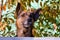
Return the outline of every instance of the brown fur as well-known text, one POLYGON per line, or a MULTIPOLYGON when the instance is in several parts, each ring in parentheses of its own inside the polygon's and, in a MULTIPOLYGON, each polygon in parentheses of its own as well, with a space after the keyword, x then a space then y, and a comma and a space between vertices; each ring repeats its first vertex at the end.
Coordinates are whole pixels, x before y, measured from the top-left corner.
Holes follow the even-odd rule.
POLYGON ((35 17, 36 16, 36 12, 39 15, 40 9, 37 10, 32 12, 31 10, 29 11, 24 10, 23 12, 21 5, 19 2, 16 8, 16 13, 15 13, 15 16, 17 19, 16 19, 17 35, 18 37, 32 37, 33 35, 32 35, 33 23, 34 23, 34 21, 36 21, 38 18, 35 17), (30 14, 32 16, 30 21, 32 22, 32 25, 28 26, 29 24, 28 23, 29 23, 28 20, 30 18, 30 14), (23 24, 26 24, 26 25, 23 25, 23 24), (26 26, 25 28, 24 26, 26 26), (32 15, 31 14, 32 14, 32 15), (27 24, 28 24, 28 25, 27 24))
POLYGON ((18 16, 16 23, 17 27, 17 33, 18 37, 30 36, 31 36, 30 32, 28 32, 32 30, 31 29, 29 26, 28 29, 24 28, 23 24, 22 24, 25 20, 29 18, 29 16, 25 15, 24 17, 20 17, 23 13, 27 14, 26 13, 24 10, 21 14, 20 12, 19 18, 18 16))

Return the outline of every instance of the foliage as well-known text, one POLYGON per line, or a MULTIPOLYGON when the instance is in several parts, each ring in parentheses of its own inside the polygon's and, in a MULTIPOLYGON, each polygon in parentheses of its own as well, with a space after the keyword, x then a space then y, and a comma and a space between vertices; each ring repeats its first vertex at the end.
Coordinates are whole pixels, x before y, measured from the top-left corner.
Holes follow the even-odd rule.
POLYGON ((59 15, 60 17, 60 11, 59 6, 60 8, 59 3, 60 5, 59 1, 60 2, 59 0, 57 1, 53 1, 55 0, 51 1, 47 0, 49 1, 45 1, 43 6, 41 7, 43 11, 42 12, 41 14, 40 12, 40 17, 39 18, 34 24, 34 36, 39 37, 60 37, 60 20, 59 22, 60 18, 59 15), (54 23, 56 25, 54 28, 54 23), (55 28, 56 27, 56 30, 55 28))
MULTIPOLYGON (((3 9, 2 16, 2 23, 4 23, 8 24, 6 25, 4 30, 0 30, 0 36, 3 37, 1 36, 8 37, 12 37, 16 36, 16 27, 15 22, 16 24, 16 19, 14 18, 14 14, 16 6, 17 5, 12 5, 12 6, 9 10, 8 8, 4 11, 3 9)), ((3 24, 3 25, 4 25, 5 24, 3 24)), ((3 27, 3 26, 2 25, 2 27, 3 27)))

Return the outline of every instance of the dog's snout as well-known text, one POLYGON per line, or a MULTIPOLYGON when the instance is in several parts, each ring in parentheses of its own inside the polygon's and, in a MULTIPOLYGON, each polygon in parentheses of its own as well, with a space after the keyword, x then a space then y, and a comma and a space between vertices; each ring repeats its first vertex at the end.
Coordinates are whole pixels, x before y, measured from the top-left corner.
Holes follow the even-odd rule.
POLYGON ((32 22, 32 19, 30 18, 29 17, 28 22, 32 22))
POLYGON ((28 24, 32 25, 30 24, 32 24, 32 19, 30 17, 28 20, 28 24))

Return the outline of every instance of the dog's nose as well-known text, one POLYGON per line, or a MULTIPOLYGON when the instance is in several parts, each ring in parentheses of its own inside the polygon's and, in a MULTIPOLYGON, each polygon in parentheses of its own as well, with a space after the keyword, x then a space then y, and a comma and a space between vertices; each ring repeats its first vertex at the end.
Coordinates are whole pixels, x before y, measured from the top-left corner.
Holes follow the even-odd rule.
POLYGON ((32 23, 32 19, 30 19, 32 18, 28 19, 28 24, 31 25, 32 23))
POLYGON ((29 17, 28 22, 32 22, 32 18, 30 18, 29 17))

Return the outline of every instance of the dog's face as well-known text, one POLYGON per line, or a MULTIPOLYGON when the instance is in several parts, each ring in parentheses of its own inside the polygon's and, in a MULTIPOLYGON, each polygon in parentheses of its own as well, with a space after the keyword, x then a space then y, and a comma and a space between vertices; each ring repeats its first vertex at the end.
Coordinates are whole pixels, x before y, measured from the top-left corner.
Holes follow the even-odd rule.
POLYGON ((40 15, 39 16, 39 11, 40 13, 41 9, 34 10, 33 13, 30 9, 30 11, 25 11, 27 10, 23 11, 21 6, 19 2, 16 8, 16 12, 15 15, 17 19, 16 21, 17 31, 18 29, 17 34, 17 35, 21 37, 22 36, 31 36, 32 32, 32 28, 34 27, 32 27, 34 22, 38 19, 40 15), (29 30, 26 29, 27 27, 28 29, 29 30))
POLYGON ((16 10, 17 15, 16 13, 17 17, 18 18, 19 18, 22 24, 26 27, 28 27, 34 23, 32 22, 37 20, 39 16, 39 11, 40 13, 41 9, 37 9, 37 10, 33 12, 29 11, 24 10, 26 11, 22 11, 22 8, 20 3, 18 3, 16 10))
POLYGON ((33 21, 33 17, 29 17, 34 15, 31 15, 32 13, 26 11, 22 11, 21 14, 19 11, 19 15, 18 18, 19 18, 21 22, 24 27, 28 27, 32 25, 33 21))

